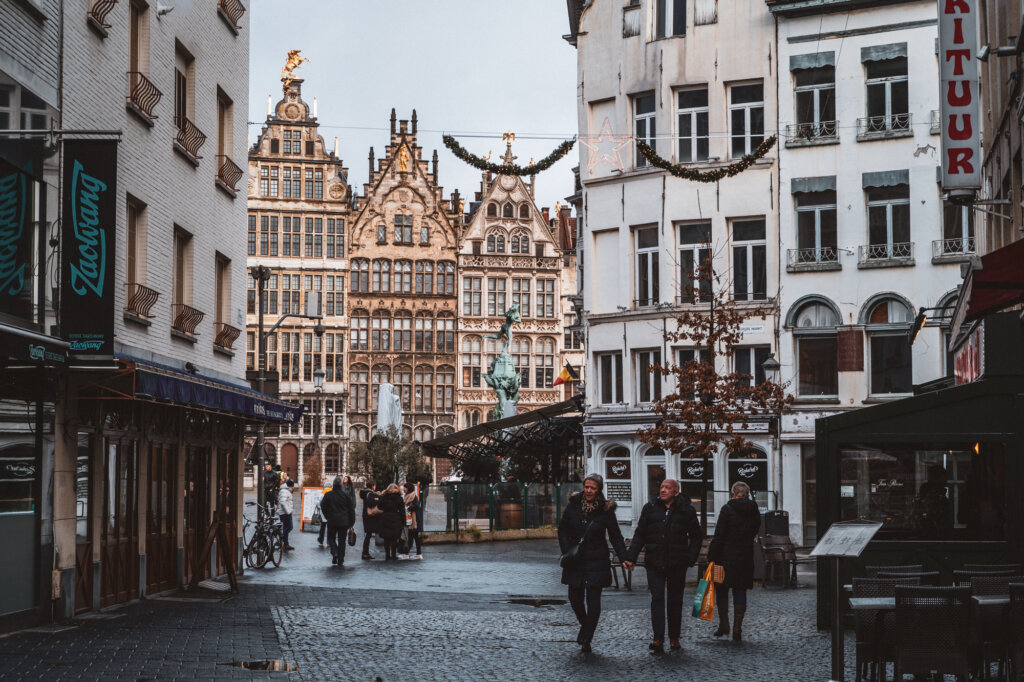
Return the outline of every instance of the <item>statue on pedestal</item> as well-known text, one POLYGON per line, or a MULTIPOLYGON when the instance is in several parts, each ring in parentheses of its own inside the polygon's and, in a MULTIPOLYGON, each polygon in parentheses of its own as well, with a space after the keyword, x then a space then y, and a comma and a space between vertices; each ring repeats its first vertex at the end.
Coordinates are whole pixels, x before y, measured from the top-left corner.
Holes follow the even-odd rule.
POLYGON ((497 334, 486 335, 482 338, 489 338, 504 342, 499 353, 491 363, 488 372, 483 375, 484 381, 497 393, 497 403, 490 413, 490 420, 492 421, 516 414, 521 378, 520 373, 516 370, 512 359, 508 351, 512 336, 512 325, 521 320, 518 304, 514 304, 505 312, 505 321, 497 334))

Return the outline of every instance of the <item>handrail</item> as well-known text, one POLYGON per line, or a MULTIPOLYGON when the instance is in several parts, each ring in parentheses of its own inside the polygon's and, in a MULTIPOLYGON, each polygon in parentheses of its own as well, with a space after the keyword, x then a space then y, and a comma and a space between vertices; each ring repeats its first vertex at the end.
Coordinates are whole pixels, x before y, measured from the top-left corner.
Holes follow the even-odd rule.
POLYGON ((902 133, 911 131, 912 117, 911 112, 904 113, 858 118, 858 133, 860 137, 882 136, 892 133, 902 133))
POLYGON ((215 323, 215 335, 214 345, 228 350, 232 349, 233 344, 240 334, 241 330, 222 322, 215 323))
POLYGON ((973 254, 976 250, 974 237, 959 237, 950 239, 942 239, 933 241, 933 257, 965 255, 973 254))
POLYGON ((246 11, 244 5, 238 0, 218 0, 218 7, 236 28, 241 28, 239 21, 246 11))
POLYGON ((172 304, 172 328, 183 333, 191 335, 196 335, 195 330, 206 314, 186 304, 172 304))
POLYGON ((859 247, 860 255, 860 261, 865 262, 883 260, 903 260, 913 258, 913 242, 893 242, 891 243, 885 243, 862 245, 859 247))
POLYGON ((128 72, 130 90, 127 100, 152 120, 159 117, 152 112, 163 95, 148 78, 139 71, 128 72))
POLYGON ((160 293, 139 283, 132 283, 130 282, 125 284, 127 290, 125 310, 140 317, 147 318, 154 317, 150 313, 150 311, 157 301, 160 295, 160 293))
POLYGON ((838 247, 828 246, 818 248, 788 249, 788 266, 794 266, 833 263, 838 263, 838 247))
POLYGON ((105 23, 105 18, 117 3, 117 0, 95 0, 86 14, 93 19, 99 25, 105 29, 111 28, 110 24, 105 23))
POLYGON ((218 172, 217 176, 222 182, 233 190, 237 190, 236 185, 243 175, 243 171, 226 155, 216 155, 219 162, 218 172))
POLYGON ((198 153, 199 149, 205 142, 207 138, 195 125, 191 120, 183 116, 175 116, 175 123, 178 128, 176 140, 186 152, 196 159, 201 159, 198 153))
POLYGON ((785 131, 787 142, 811 141, 821 139, 832 139, 836 138, 839 124, 838 120, 822 121, 788 124, 785 131))

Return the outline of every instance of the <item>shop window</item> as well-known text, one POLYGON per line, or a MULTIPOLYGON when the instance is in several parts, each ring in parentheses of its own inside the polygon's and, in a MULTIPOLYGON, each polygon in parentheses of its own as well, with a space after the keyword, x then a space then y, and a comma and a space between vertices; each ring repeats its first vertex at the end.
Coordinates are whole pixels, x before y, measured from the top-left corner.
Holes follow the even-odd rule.
POLYGON ((901 301, 894 299, 884 299, 873 306, 870 310, 867 321, 867 331, 869 343, 870 381, 870 393, 874 395, 895 394, 907 394, 912 392, 912 370, 911 347, 907 337, 913 316, 910 309, 901 301))
POLYGON ((632 502, 632 468, 629 450, 621 446, 611 448, 605 456, 605 493, 608 498, 623 502, 632 502))
POLYGON ((724 488, 731 490, 731 486, 737 482, 744 482, 750 487, 753 498, 763 512, 772 507, 769 498, 768 458, 766 453, 759 448, 749 448, 739 453, 731 454, 727 461, 727 477, 724 488))
POLYGON ((836 328, 839 323, 838 316, 832 307, 822 302, 809 302, 799 309, 795 317, 793 333, 797 354, 797 392, 800 397, 835 397, 838 393, 838 345, 836 328))
MULTIPOLYGON (((699 514, 701 510, 702 498, 701 494, 705 463, 701 458, 692 458, 685 452, 680 458, 680 477, 679 481, 681 493, 689 498, 699 514)), ((713 472, 714 468, 713 461, 709 460, 707 464, 708 468, 708 484, 706 499, 707 509, 710 516, 714 511, 714 477, 713 472)))

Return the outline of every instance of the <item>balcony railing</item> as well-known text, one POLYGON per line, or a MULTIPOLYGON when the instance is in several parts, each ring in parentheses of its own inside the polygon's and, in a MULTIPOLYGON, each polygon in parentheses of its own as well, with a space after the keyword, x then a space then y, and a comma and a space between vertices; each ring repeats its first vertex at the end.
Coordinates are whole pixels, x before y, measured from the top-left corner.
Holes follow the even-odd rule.
POLYGON ((128 103, 151 120, 159 117, 153 113, 157 104, 163 95, 146 76, 139 72, 128 72, 129 86, 129 94, 127 98, 128 103))
POLYGON ((858 123, 858 140, 906 136, 911 134, 912 117, 910 113, 875 116, 857 119, 858 123))
POLYGON ((811 267, 817 265, 827 265, 838 264, 838 248, 831 246, 816 248, 792 249, 788 249, 788 266, 792 268, 799 268, 803 266, 811 267))
POLYGON ((859 246, 859 261, 863 264, 879 264, 905 262, 913 259, 913 242, 894 242, 877 244, 863 245, 859 246))
POLYGON ((218 165, 218 169, 217 178, 233 191, 237 191, 236 185, 243 175, 243 171, 235 164, 231 160, 227 155, 217 155, 218 165))
POLYGON ((241 28, 239 22, 246 10, 240 0, 218 0, 218 10, 223 14, 235 29, 241 28))
POLYGON ((149 318, 154 316, 150 312, 160 296, 159 292, 138 283, 126 283, 126 300, 125 311, 141 318, 149 318))
POLYGON ((216 334, 214 344, 219 347, 227 350, 231 350, 235 341, 239 336, 242 330, 229 325, 219 322, 215 324, 215 330, 216 334))
POLYGON ((94 0, 90 8, 87 13, 88 17, 95 21, 98 26, 104 29, 112 28, 110 24, 105 23, 105 18, 117 3, 117 0, 94 0))
POLYGON ((200 149, 207 139, 205 134, 200 131, 191 120, 186 117, 176 115, 175 120, 178 130, 176 141, 186 153, 197 160, 202 158, 198 153, 200 149))
POLYGON ((787 125, 785 132, 787 145, 795 145, 835 142, 838 138, 838 121, 820 121, 816 122, 799 123, 787 125))
POLYGON ((964 238, 957 238, 936 240, 932 242, 933 246, 933 258, 964 256, 975 254, 975 237, 970 237, 964 238))
POLYGON ((172 329, 192 336, 197 335, 195 331, 199 324, 205 316, 204 313, 186 304, 172 304, 172 329))
POLYGON ((941 129, 941 115, 939 110, 930 110, 930 134, 936 135, 940 133, 941 129))

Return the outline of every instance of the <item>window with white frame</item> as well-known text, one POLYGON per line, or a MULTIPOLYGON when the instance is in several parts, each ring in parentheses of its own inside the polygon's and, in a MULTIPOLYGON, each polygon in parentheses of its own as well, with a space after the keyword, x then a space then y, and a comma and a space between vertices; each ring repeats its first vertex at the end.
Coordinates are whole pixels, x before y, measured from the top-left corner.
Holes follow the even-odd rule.
POLYGON ((542 337, 535 342, 535 388, 551 388, 554 377, 553 371, 555 362, 555 343, 553 339, 546 337, 542 337))
POLYGON ((412 215, 395 214, 394 219, 394 242, 397 244, 403 244, 410 245, 413 243, 412 230, 412 215))
POLYGON ((697 303, 710 300, 711 292, 710 274, 708 270, 710 256, 711 222, 701 222, 699 223, 682 223, 677 225, 678 237, 679 288, 677 301, 681 303, 697 303))
POLYGON ((733 356, 735 372, 751 377, 743 381, 745 386, 759 385, 765 381, 765 375, 763 364, 768 358, 771 353, 770 346, 764 344, 763 346, 737 347, 733 349, 733 356))
POLYGON ((795 256, 795 264, 821 263, 833 263, 838 262, 836 193, 834 189, 814 192, 801 192, 794 195, 797 223, 797 252, 795 256))
POLYGON ((656 369, 661 363, 661 351, 657 349, 645 349, 634 352, 634 371, 636 390, 636 400, 638 404, 651 403, 661 398, 661 384, 662 374, 656 369))
POLYGON ((555 318, 555 280, 551 279, 538 279, 536 283, 537 288, 535 317, 546 318, 555 318))
POLYGON ((869 247, 866 256, 867 260, 907 258, 912 257, 912 245, 910 239, 910 208, 909 185, 900 184, 886 187, 870 187, 865 189, 868 212, 869 247))
MULTIPOLYGON (((656 151, 656 131, 655 96, 652 92, 648 94, 637 95, 632 98, 634 112, 634 139, 645 143, 656 151)), ((635 154, 635 165, 638 169, 650 165, 637 147, 635 154)))
POLYGON ((531 343, 529 338, 515 336, 510 345, 510 352, 515 369, 521 374, 521 387, 525 388, 529 388, 530 384, 531 350, 531 343))
POLYGON ((525 318, 530 316, 531 284, 530 278, 512 278, 512 304, 519 304, 520 316, 525 318))
POLYGON ((835 68, 829 64, 814 68, 800 69, 793 72, 795 86, 794 91, 797 127, 795 139, 813 139, 836 136, 835 81, 835 68))
POLYGON ((803 305, 796 314, 793 333, 797 354, 797 392, 799 397, 835 397, 838 393, 838 349, 837 328, 839 319, 833 308, 820 301, 812 301, 803 305))
POLYGON ((481 354, 482 342, 480 337, 474 336, 463 338, 462 347, 462 360, 463 380, 462 384, 464 387, 475 388, 479 386, 481 374, 481 354))
POLYGON ((868 346, 870 370, 870 380, 869 392, 873 395, 896 394, 907 394, 912 392, 913 388, 911 347, 908 338, 908 333, 913 317, 911 310, 900 300, 893 298, 886 298, 873 305, 868 315, 866 330, 869 342, 868 346))
POLYGON ((709 121, 708 92, 706 88, 681 90, 677 93, 678 151, 678 159, 679 163, 693 162, 707 160, 709 156, 709 121))
MULTIPOLYGON (((688 368, 688 363, 698 363, 702 365, 706 365, 710 364, 710 352, 705 348, 681 348, 676 350, 676 364, 683 368, 688 368)), ((696 399, 695 386, 691 384, 686 386, 681 385, 677 388, 677 392, 682 399, 691 400, 696 399)))
POLYGON ((729 88, 729 101, 731 152, 733 159, 752 153, 764 140, 764 112, 763 83, 734 85, 729 88))
POLYGON ((506 294, 507 280, 503 278, 488 278, 487 283, 487 314, 490 316, 497 316, 504 315, 506 308, 506 294))
POLYGON ((732 225, 733 251, 733 292, 735 300, 742 301, 765 300, 767 287, 766 239, 766 224, 764 218, 744 220, 733 220, 732 225))
POLYGON ((481 315, 482 278, 478 277, 464 277, 463 284, 463 315, 470 316, 477 316, 481 315))
POLYGON ((599 401, 601 405, 618 404, 624 403, 623 388, 622 363, 622 352, 612 352, 610 353, 595 353, 595 362, 598 371, 599 401))
POLYGON ((933 255, 943 255, 948 256, 962 254, 975 253, 974 223, 973 216, 974 208, 970 205, 957 204, 950 201, 943 201, 943 216, 941 248, 933 255))
POLYGON ((866 95, 867 114, 866 127, 860 132, 867 133, 878 133, 909 130, 910 124, 908 86, 908 62, 906 57, 896 57, 889 59, 874 60, 865 62, 867 97, 866 95))
POLYGON ((640 307, 656 305, 659 301, 659 244, 657 227, 634 228, 636 281, 636 305, 640 307))
POLYGON ((662 38, 674 36, 686 36, 686 0, 655 0, 655 38, 662 38))

